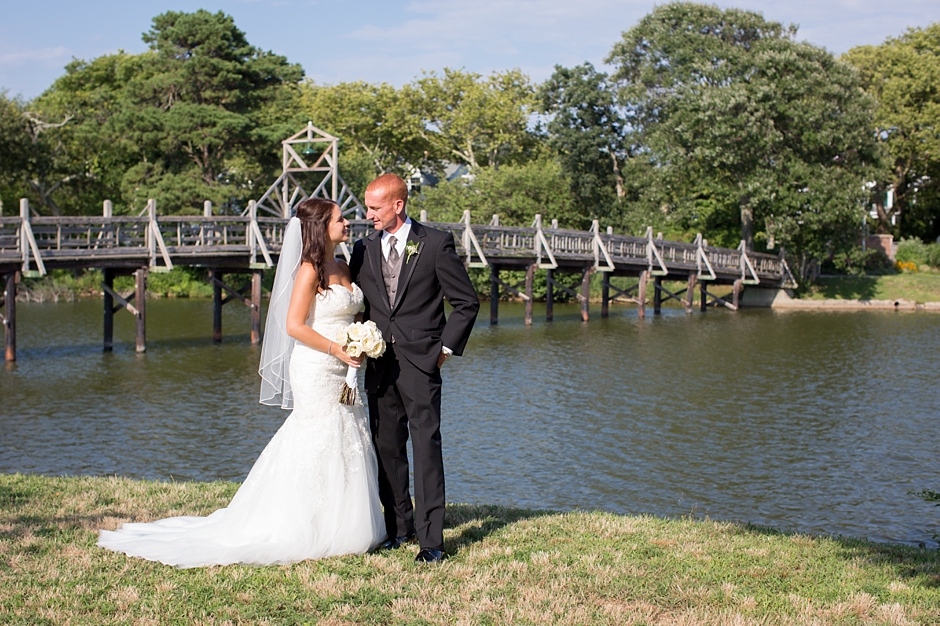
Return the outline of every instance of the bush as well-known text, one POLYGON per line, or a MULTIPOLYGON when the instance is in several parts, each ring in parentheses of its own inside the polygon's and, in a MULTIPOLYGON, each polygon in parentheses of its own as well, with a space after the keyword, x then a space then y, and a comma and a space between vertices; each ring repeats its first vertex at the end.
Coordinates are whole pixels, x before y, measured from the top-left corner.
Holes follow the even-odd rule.
MULTIPOLYGON (((176 297, 191 298, 212 297, 213 293, 211 285, 206 281, 206 269, 186 266, 176 266, 171 272, 149 272, 147 278, 147 292, 150 297, 176 297)), ((135 277, 126 275, 116 277, 114 282, 115 290, 119 292, 133 290, 135 285, 135 277)))
POLYGON ((889 258, 882 250, 875 248, 865 248, 857 247, 842 255, 834 256, 831 261, 824 264, 824 271, 831 271, 837 273, 853 275, 882 274, 891 272, 893 266, 889 258))
POLYGON ((928 249, 921 239, 915 237, 902 239, 899 243, 895 257, 896 262, 901 263, 910 263, 918 266, 927 263, 928 249))
POLYGON ((928 265, 936 268, 940 268, 940 243, 933 243, 926 246, 926 261, 928 265))

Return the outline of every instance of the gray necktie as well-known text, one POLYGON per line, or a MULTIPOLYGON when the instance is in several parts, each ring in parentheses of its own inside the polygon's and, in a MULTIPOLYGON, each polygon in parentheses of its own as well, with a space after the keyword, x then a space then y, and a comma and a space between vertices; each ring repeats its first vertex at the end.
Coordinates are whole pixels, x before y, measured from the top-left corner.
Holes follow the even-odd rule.
POLYGON ((400 256, 399 252, 397 250, 397 238, 394 236, 389 236, 388 240, 389 248, 388 259, 388 263, 392 266, 396 265, 400 256))

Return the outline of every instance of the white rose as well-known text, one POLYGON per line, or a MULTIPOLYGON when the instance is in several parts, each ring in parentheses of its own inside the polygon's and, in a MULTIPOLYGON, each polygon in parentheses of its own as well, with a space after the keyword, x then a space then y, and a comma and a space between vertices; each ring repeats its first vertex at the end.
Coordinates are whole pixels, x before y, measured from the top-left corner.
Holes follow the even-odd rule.
POLYGON ((377 326, 374 321, 370 320, 367 321, 362 324, 367 327, 371 330, 374 331, 378 331, 377 326))
POLYGON ((376 340, 371 334, 367 334, 366 336, 362 338, 361 343, 362 350, 368 355, 375 349, 376 344, 376 340))
POLYGON ((350 340, 354 341, 358 341, 367 335, 367 331, 361 323, 356 323, 351 325, 347 328, 346 332, 350 340))
POLYGON ((348 340, 347 331, 345 328, 344 330, 340 331, 336 337, 335 341, 341 345, 345 345, 348 340))
POLYGON ((383 355, 386 349, 386 343, 381 339, 379 339, 376 344, 372 352, 368 353, 369 358, 377 358, 383 355))
POLYGON ((351 341, 346 347, 346 353, 350 356, 355 358, 360 356, 363 351, 361 343, 355 341, 351 341))

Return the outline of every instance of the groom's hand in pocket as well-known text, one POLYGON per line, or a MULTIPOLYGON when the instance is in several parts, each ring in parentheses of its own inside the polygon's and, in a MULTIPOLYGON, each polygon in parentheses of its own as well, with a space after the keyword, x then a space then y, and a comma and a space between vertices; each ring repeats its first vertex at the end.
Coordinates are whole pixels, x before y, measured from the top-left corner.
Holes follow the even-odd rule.
POLYGON ((450 353, 444 349, 442 349, 439 355, 437 365, 440 370, 446 360, 450 355, 450 353))

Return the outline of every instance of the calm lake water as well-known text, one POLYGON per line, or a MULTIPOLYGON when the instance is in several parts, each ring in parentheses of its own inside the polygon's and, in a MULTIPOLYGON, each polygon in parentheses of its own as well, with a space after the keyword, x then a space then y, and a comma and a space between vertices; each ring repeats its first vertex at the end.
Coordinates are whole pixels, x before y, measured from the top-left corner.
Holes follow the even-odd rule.
MULTIPOLYGON (((449 501, 561 509, 593 509, 663 516, 693 515, 763 524, 785 529, 913 543, 927 542, 940 523, 940 510, 907 494, 909 490, 940 489, 940 384, 940 316, 923 313, 716 311, 688 316, 676 308, 639 322, 634 308, 612 308, 612 318, 581 324, 576 307, 556 306, 556 321, 524 327, 521 306, 503 304, 499 326, 480 320, 464 358, 450 360, 445 367, 443 436, 449 501)), ((287 413, 257 404, 259 348, 248 345, 249 312, 235 303, 225 308, 223 345, 212 345, 210 300, 149 300, 147 354, 134 354, 132 317, 124 311, 115 316, 115 353, 101 353, 102 302, 95 299, 71 303, 18 305, 18 363, 0 371, 0 471, 58 475, 110 475, 179 480, 241 480, 287 413)))

